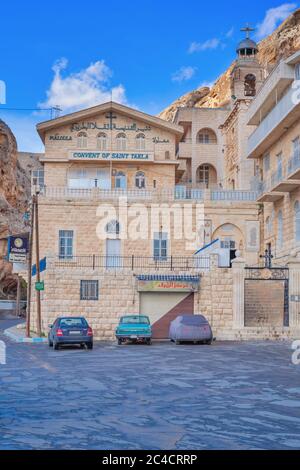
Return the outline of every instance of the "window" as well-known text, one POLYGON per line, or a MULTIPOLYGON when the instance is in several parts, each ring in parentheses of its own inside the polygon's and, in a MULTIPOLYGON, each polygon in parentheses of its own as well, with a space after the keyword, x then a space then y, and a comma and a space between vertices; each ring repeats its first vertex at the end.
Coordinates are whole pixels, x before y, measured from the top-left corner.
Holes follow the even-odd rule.
POLYGON ((77 144, 78 148, 87 148, 87 134, 84 132, 80 132, 77 136, 77 144))
POLYGON ((300 80, 300 63, 297 63, 295 66, 295 78, 296 80, 300 80))
POLYGON ((255 75, 251 74, 247 74, 245 78, 244 85, 244 92, 245 96, 253 97, 256 93, 256 79, 255 75))
POLYGON ((153 250, 154 259, 157 260, 165 260, 167 259, 168 239, 168 234, 163 232, 159 232, 154 234, 154 241, 153 250))
POLYGON ((210 169, 209 165, 201 165, 199 168, 199 183, 201 183, 205 184, 205 187, 208 187, 209 185, 209 177, 210 169))
POLYGON ((298 137, 294 139, 292 143, 293 143, 293 157, 297 159, 299 159, 300 157, 300 138, 298 137))
POLYGON ((125 151, 127 147, 127 140, 126 135, 122 133, 123 134, 118 134, 116 138, 117 144, 117 150, 121 151, 125 151))
POLYGON ((165 154, 165 158, 166 160, 170 160, 170 151, 166 151, 165 154))
POLYGON ((222 240, 220 243, 220 247, 224 249, 236 250, 235 249, 235 241, 231 240, 222 240))
POLYGON ((283 158, 282 153, 283 152, 281 152, 276 155, 277 159, 277 174, 279 179, 281 179, 283 176, 282 158, 282 156, 283 158))
POLYGON ((99 133, 97 137, 97 147, 98 149, 103 151, 107 150, 107 135, 104 133, 99 133))
POLYGON ((271 231, 272 225, 271 217, 269 215, 266 219, 265 223, 267 235, 270 235, 271 231))
POLYGON ((270 167, 270 155, 268 154, 267 153, 264 157, 263 161, 264 165, 264 171, 267 172, 269 171, 270 167))
POLYGON ((42 169, 40 170, 33 170, 31 173, 31 175, 32 185, 37 186, 44 187, 44 170, 42 169))
POLYGON ((59 258, 62 259, 72 259, 73 255, 73 244, 74 232, 72 231, 64 230, 60 230, 59 233, 59 258))
POLYGON ((98 281, 88 280, 81 280, 80 285, 80 300, 97 301, 99 297, 99 285, 98 281))
POLYGON ((277 222, 277 238, 278 248, 282 248, 283 242, 283 217, 281 209, 278 213, 277 222))
POLYGON ((142 172, 140 171, 136 173, 135 180, 135 186, 140 189, 144 189, 145 187, 145 174, 142 172))
POLYGON ((146 145, 145 135, 143 134, 138 134, 136 138, 136 146, 137 150, 145 150, 146 145))
POLYGON ((216 144, 217 142, 217 138, 215 133, 212 129, 206 128, 205 129, 201 129, 198 134, 197 139, 198 143, 203 144, 216 144))
POLYGON ((294 207, 295 226, 295 240, 296 242, 300 242, 300 205, 299 201, 296 201, 294 207))
POLYGON ((115 235, 119 235, 120 233, 120 223, 116 220, 111 220, 106 226, 106 232, 109 234, 115 235))
POLYGON ((115 176, 115 188, 118 189, 126 189, 126 184, 127 186, 126 179, 126 175, 122 172, 117 172, 115 176))

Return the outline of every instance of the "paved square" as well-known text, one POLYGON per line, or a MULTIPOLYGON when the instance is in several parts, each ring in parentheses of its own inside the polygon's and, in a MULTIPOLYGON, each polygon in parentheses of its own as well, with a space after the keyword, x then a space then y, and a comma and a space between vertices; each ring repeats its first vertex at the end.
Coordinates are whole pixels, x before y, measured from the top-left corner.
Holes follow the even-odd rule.
POLYGON ((7 342, 7 366, 0 366, 1 399, 0 418, 0 449, 225 449, 300 449, 300 366, 294 366, 291 362, 291 344, 287 342, 217 343, 211 346, 177 346, 167 343, 158 343, 151 346, 120 346, 98 343, 93 351, 74 349, 54 351, 46 345, 14 344, 0 334, 0 339, 7 342))

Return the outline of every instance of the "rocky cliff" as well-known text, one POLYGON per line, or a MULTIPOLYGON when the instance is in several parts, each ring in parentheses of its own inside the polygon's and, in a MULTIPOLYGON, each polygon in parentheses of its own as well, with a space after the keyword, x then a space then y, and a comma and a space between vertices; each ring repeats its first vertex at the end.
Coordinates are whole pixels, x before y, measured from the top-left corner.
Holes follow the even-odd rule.
POLYGON ((30 171, 40 166, 35 154, 18 153, 16 140, 13 134, 9 128, 4 122, 0 120, 0 298, 14 298, 16 285, 16 277, 12 272, 12 268, 11 264, 7 263, 4 258, 6 254, 6 237, 10 234, 19 234, 28 231, 28 227, 23 217, 24 213, 27 209, 30 196, 30 171))
MULTIPOLYGON (((259 51, 258 58, 261 64, 270 69, 272 69, 280 59, 287 57, 296 51, 300 49, 300 9, 298 9, 285 20, 274 32, 259 43, 259 51)), ((162 118, 169 121, 173 120, 177 108, 185 106, 192 107, 221 107, 226 105, 230 99, 230 76, 234 62, 217 80, 211 89, 204 87, 197 89, 186 94, 175 101, 167 108, 158 115, 162 118)))

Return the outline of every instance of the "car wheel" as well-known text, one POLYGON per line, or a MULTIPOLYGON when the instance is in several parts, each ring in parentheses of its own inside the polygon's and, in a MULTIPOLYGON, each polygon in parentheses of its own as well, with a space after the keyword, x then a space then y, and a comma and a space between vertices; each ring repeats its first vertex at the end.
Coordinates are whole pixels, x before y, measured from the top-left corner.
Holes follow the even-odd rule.
POLYGON ((58 350, 59 348, 59 344, 55 342, 53 342, 53 346, 54 350, 58 350))
POLYGON ((53 347, 53 343, 49 340, 48 341, 48 345, 49 347, 53 347))
POLYGON ((211 345, 213 340, 212 338, 207 341, 206 342, 207 345, 211 345))
POLYGON ((182 343, 178 340, 176 340, 175 343, 176 345, 180 345, 182 343))
POLYGON ((87 343, 87 348, 90 350, 94 349, 93 348, 93 343, 87 343))
POLYGON ((118 345, 122 345, 122 343, 123 343, 121 339, 119 339, 117 340, 118 344, 118 345))
POLYGON ((147 345, 152 345, 152 340, 151 339, 147 339, 146 342, 147 345))

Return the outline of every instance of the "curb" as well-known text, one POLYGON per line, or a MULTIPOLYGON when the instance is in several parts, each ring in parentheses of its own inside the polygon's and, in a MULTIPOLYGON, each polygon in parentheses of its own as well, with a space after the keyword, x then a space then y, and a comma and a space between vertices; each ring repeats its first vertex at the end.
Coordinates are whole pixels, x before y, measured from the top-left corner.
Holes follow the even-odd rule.
POLYGON ((10 331, 10 329, 6 329, 8 330, 4 330, 4 335, 9 338, 18 343, 47 343, 47 338, 33 337, 35 338, 29 338, 18 335, 10 331))

